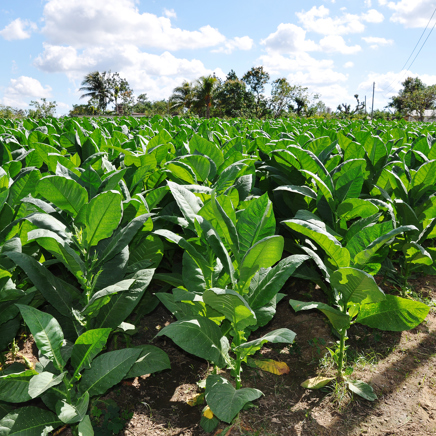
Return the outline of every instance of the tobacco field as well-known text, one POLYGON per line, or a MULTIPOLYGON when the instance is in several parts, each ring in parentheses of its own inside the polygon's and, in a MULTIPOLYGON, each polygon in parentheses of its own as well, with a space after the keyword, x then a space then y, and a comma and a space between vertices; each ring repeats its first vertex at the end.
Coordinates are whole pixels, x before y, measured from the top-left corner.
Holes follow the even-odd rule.
MULTIPOLYGON (((427 362, 435 356, 434 329, 436 237, 436 125, 422 123, 296 119, 292 120, 197 119, 148 117, 0 120, 0 436, 67 434, 86 436, 120 434, 180 435, 367 434, 434 434, 436 410, 427 414, 416 433, 406 431, 407 420, 390 433, 354 428, 347 430, 322 427, 310 410, 285 417, 283 409, 265 425, 250 423, 250 416, 268 415, 268 399, 301 395, 320 401, 327 396, 340 414, 344 401, 373 408, 387 396, 365 371, 354 366, 362 344, 350 337, 380 338, 385 346, 378 359, 388 359, 394 343, 417 333, 428 334, 427 362), (170 420, 154 428, 160 407, 149 405, 154 392, 137 386, 159 381, 161 391, 186 386, 183 406, 190 421, 183 425, 173 407, 170 420), (139 405, 150 427, 128 425, 139 405), (314 351, 309 363, 298 366, 308 344, 314 351), (131 405, 120 405, 134 388, 139 389, 131 405), (285 426, 296 416, 304 429, 285 426), (268 380, 280 389, 257 389, 268 380), (423 282, 430 292, 420 293, 423 282), (304 319, 304 333, 297 329, 304 319)), ((423 386, 433 390, 436 384, 436 374, 431 366, 423 386)))

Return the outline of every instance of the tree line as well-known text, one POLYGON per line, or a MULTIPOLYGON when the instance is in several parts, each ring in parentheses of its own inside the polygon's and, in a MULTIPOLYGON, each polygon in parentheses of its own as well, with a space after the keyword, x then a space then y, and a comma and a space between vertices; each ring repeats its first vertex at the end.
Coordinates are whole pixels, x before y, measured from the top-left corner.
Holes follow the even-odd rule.
MULTIPOLYGON (((318 94, 311 93, 307 87, 290 84, 285 77, 270 81, 270 74, 261 66, 251 68, 240 78, 232 69, 223 81, 213 74, 201 77, 191 82, 185 81, 174 89, 169 99, 150 101, 145 93, 135 96, 127 80, 118 73, 109 71, 88 73, 84 78, 79 89, 82 94, 79 99, 87 99, 86 104, 75 104, 68 116, 93 115, 126 115, 137 113, 147 116, 160 115, 174 115, 235 118, 235 117, 254 118, 304 117, 319 116, 329 118, 341 118, 354 119, 365 118, 369 115, 365 104, 360 101, 358 93, 354 95, 356 101, 355 108, 351 104, 341 103, 334 112, 328 109, 318 94), (265 95, 266 87, 270 83, 270 96, 265 95)), ((425 110, 432 109, 436 110, 436 85, 426 85, 418 78, 407 77, 397 95, 393 96, 384 110, 375 111, 374 118, 393 119, 402 119, 413 113, 420 121, 424 120, 425 110)), ((16 109, 8 106, 0 105, 0 118, 43 118, 56 115, 56 103, 43 98, 38 101, 31 101, 29 110, 16 109)))
POLYGON ((141 94, 135 99, 131 88, 126 80, 121 78, 118 73, 102 72, 95 71, 86 75, 79 90, 85 93, 80 98, 88 98, 88 103, 84 105, 75 105, 70 115, 76 115, 86 114, 90 115, 107 113, 108 104, 113 103, 113 112, 127 114, 132 113, 184 115, 190 116, 215 117, 275 118, 292 114, 303 116, 310 116, 320 112, 326 111, 326 107, 317 94, 311 94, 306 87, 289 84, 286 78, 280 78, 270 82, 270 75, 261 67, 253 67, 239 79, 233 69, 223 81, 213 74, 201 77, 192 82, 185 81, 174 89, 168 100, 162 100, 153 102, 149 101, 146 94, 141 94), (271 93, 269 97, 265 96, 265 86, 271 83, 271 93))

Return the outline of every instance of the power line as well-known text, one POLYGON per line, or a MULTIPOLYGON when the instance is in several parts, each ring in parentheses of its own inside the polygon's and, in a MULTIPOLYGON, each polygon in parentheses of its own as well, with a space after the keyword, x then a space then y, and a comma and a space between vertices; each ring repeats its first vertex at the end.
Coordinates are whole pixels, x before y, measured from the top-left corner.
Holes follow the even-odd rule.
MULTIPOLYGON (((403 71, 412 56, 419 44, 421 40, 428 28, 428 27, 436 12, 436 8, 435 8, 429 20, 428 21, 426 26, 411 53, 401 69, 400 72, 403 71)), ((436 25, 436 21, 427 37, 410 65, 407 67, 407 71, 411 67, 424 46, 436 25)), ((385 97, 389 91, 392 87, 392 85, 396 82, 400 82, 404 76, 404 73, 400 81, 399 80, 394 78, 390 83, 388 86, 387 90, 383 93, 385 97)))

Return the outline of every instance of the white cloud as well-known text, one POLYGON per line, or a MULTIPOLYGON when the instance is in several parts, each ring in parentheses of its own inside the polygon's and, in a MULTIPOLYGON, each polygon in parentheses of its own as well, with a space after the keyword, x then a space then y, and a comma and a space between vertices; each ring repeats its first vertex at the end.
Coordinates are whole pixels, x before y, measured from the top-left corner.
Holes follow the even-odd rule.
POLYGON ((399 1, 385 1, 382 3, 395 12, 390 19, 391 21, 402 24, 408 28, 425 27, 427 24, 430 17, 430 13, 434 10, 435 4, 434 0, 403 0, 399 1))
POLYGON ((293 53, 311 51, 320 49, 319 48, 316 43, 310 40, 306 40, 306 31, 300 27, 289 23, 280 23, 276 32, 272 33, 265 39, 261 40, 261 44, 265 46, 268 52, 283 53, 293 53))
POLYGON ((391 39, 387 39, 380 37, 362 37, 362 40, 369 44, 372 49, 376 49, 380 46, 392 45, 395 42, 391 39))
POLYGON ((260 56, 259 61, 264 65, 266 70, 272 74, 278 74, 283 71, 300 71, 316 69, 323 69, 332 68, 335 63, 331 60, 317 60, 306 53, 299 53, 292 56, 285 56, 275 53, 260 56))
POLYGON ((320 7, 313 6, 309 11, 297 13, 296 14, 303 26, 306 30, 326 35, 330 35, 337 34, 335 35, 354 33, 359 33, 364 31, 365 27, 358 15, 350 14, 344 14, 340 17, 333 18, 329 16, 330 12, 325 6, 321 5, 320 7))
POLYGON ((366 7, 370 8, 372 5, 372 0, 364 0, 364 3, 366 7))
POLYGON ((303 11, 296 14, 303 26, 306 30, 326 35, 340 35, 363 32, 365 28, 364 22, 375 23, 379 23, 383 21, 384 17, 381 13, 374 9, 360 15, 347 13, 343 13, 342 16, 331 18, 329 9, 322 5, 318 7, 314 6, 307 12, 303 11))
POLYGON ((345 68, 350 68, 354 67, 354 63, 351 61, 346 62, 343 66, 345 68))
POLYGON ((168 18, 177 18, 177 15, 174 9, 169 9, 171 10, 164 8, 164 15, 168 18))
POLYGON ((341 36, 337 35, 329 35, 320 40, 320 46, 323 51, 329 53, 338 52, 342 54, 353 54, 361 51, 361 47, 358 45, 351 46, 347 46, 345 40, 341 36))
POLYGON ((384 18, 383 14, 378 11, 374 9, 370 9, 367 13, 362 14, 362 18, 364 22, 365 21, 369 23, 379 23, 383 22, 384 18))
POLYGON ((24 108, 28 105, 27 101, 32 98, 50 98, 52 89, 49 85, 44 86, 36 79, 26 76, 21 76, 16 79, 11 79, 9 85, 4 92, 2 103, 13 107, 24 108))
POLYGON ((375 91, 375 107, 382 108, 386 106, 392 96, 397 95, 400 89, 402 89, 402 82, 408 77, 419 77, 425 84, 429 85, 436 84, 436 75, 424 74, 416 74, 409 70, 404 70, 398 73, 394 72, 389 72, 384 74, 378 73, 370 73, 365 80, 358 85, 358 90, 365 91, 369 97, 372 93, 373 82, 376 84, 375 91))
POLYGON ((0 35, 5 39, 9 41, 16 40, 21 40, 30 38, 31 32, 36 30, 37 28, 36 24, 28 20, 21 20, 19 17, 6 26, 5 28, 0 31, 0 35))
POLYGON ((194 31, 183 30, 172 26, 170 18, 160 17, 150 13, 140 13, 137 8, 135 0, 94 0, 90 2, 86 0, 48 0, 44 8, 44 13, 45 26, 42 30, 47 37, 49 43, 60 45, 70 45, 77 48, 131 44, 141 47, 151 47, 165 50, 196 49, 217 46, 227 39, 216 29, 207 24, 194 31))
POLYGON ((247 51, 253 47, 253 40, 247 36, 243 37, 236 37, 232 39, 226 41, 223 46, 219 48, 211 51, 213 52, 231 54, 235 49, 247 51))
POLYGON ((66 47, 46 44, 42 55, 35 59, 35 66, 46 72, 52 73, 56 72, 65 73, 71 81, 81 81, 86 73, 97 70, 102 71, 111 69, 120 73, 121 76, 126 78, 136 92, 147 92, 150 98, 163 98, 170 95, 173 88, 179 85, 184 80, 193 80, 202 75, 211 74, 212 70, 207 69, 201 61, 195 59, 191 60, 177 58, 167 51, 159 55, 141 52, 139 48, 132 45, 121 45, 113 48, 109 51, 103 47, 93 47, 82 50, 78 50, 73 47, 66 47))

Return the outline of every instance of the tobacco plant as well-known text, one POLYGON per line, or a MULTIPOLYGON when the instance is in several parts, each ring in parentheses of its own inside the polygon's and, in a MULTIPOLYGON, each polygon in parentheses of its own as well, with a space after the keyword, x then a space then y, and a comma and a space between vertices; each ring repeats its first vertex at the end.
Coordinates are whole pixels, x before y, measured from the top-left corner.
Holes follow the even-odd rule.
POLYGON ((88 411, 90 399, 94 396, 102 395, 113 386, 123 380, 170 368, 168 356, 155 346, 147 345, 102 353, 112 329, 100 328, 87 330, 72 343, 66 340, 60 325, 53 316, 26 305, 16 305, 32 334, 39 351, 39 360, 33 369, 26 369, 20 364, 14 364, 0 373, 0 400, 5 402, 6 413, 1 413, 0 428, 1 434, 9 435, 16 434, 25 434, 29 436, 39 436, 50 432, 61 426, 70 426, 74 435, 90 436, 94 434, 88 411), (49 410, 31 405, 11 410, 10 403, 22 404, 40 397, 49 410))

